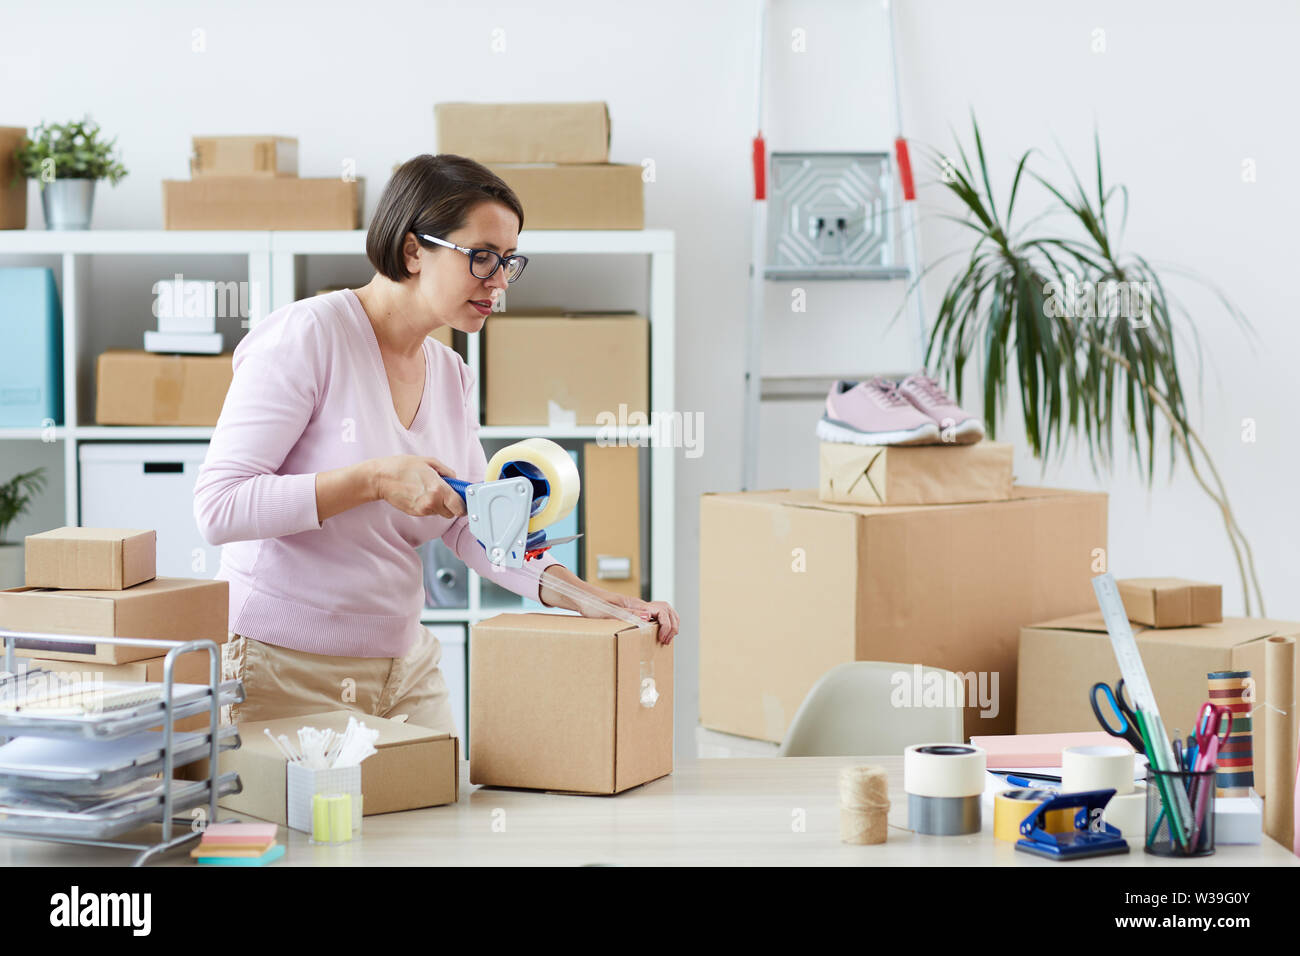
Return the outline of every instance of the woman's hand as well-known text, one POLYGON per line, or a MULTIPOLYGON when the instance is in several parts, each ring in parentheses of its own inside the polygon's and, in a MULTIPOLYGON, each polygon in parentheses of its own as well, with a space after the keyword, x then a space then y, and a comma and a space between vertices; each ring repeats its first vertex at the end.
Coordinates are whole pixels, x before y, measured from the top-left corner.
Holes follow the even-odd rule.
POLYGON ((680 630, 680 623, 678 614, 668 602, 656 601, 647 602, 637 598, 619 594, 609 594, 605 599, 610 603, 629 610, 648 621, 657 621, 659 625, 658 636, 659 643, 668 645, 680 630))
POLYGON ((465 502, 442 478, 455 476, 455 472, 433 457, 410 455, 399 455, 372 460, 375 500, 383 500, 404 513, 415 516, 437 516, 453 518, 466 514, 465 502))
POLYGON ((550 578, 564 583, 609 604, 628 610, 647 621, 658 622, 658 641, 662 644, 669 644, 680 629, 679 618, 676 611, 666 602, 648 602, 604 589, 583 581, 562 565, 555 564, 549 566, 542 572, 539 595, 544 604, 578 611, 582 616, 594 618, 609 618, 609 614, 597 605, 576 599, 548 586, 550 578))

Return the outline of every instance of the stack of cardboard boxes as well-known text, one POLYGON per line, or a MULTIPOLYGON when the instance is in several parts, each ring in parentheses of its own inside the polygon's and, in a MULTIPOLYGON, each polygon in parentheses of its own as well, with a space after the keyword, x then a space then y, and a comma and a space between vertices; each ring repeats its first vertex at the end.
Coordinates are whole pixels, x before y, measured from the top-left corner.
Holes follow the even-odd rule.
MULTIPOLYGON (((226 642, 229 592, 226 581, 155 577, 156 533, 150 530, 64 527, 25 538, 26 585, 0 592, 0 620, 6 629, 40 634, 87 635, 86 644, 43 642, 38 638, 17 639, 15 653, 30 666, 61 673, 93 673, 97 680, 162 681, 165 656, 146 646, 94 643, 93 637, 127 637, 166 640, 210 640, 219 645, 226 642)), ((208 684, 210 659, 207 653, 191 652, 176 657, 172 677, 178 683, 208 684)), ((179 731, 207 728, 209 716, 201 714, 176 722, 179 731)))

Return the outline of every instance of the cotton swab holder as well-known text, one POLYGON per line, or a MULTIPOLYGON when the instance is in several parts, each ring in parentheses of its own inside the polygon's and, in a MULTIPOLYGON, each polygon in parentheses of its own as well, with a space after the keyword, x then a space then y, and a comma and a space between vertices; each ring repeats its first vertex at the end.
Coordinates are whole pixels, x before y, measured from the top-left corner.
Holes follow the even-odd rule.
POLYGON ((313 801, 317 795, 349 794, 351 798, 351 829, 353 838, 360 836, 363 811, 361 785, 361 764, 346 767, 325 769, 308 769, 296 763, 289 763, 286 768, 287 780, 288 827, 311 834, 315 832, 313 801))

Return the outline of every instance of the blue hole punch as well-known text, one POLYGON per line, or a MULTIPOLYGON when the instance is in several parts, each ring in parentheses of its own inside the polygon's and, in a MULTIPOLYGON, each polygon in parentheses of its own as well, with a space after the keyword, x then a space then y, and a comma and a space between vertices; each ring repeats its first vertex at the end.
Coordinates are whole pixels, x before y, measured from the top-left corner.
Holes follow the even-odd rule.
POLYGON ((1020 831, 1024 837, 1015 844, 1016 849, 1053 859, 1064 860, 1129 852, 1129 846, 1118 829, 1102 820, 1102 811, 1116 791, 1112 789, 1058 794, 1038 806, 1020 825, 1020 831), (1047 813, 1070 808, 1078 808, 1074 818, 1075 830, 1061 833, 1049 833, 1044 828, 1047 813))

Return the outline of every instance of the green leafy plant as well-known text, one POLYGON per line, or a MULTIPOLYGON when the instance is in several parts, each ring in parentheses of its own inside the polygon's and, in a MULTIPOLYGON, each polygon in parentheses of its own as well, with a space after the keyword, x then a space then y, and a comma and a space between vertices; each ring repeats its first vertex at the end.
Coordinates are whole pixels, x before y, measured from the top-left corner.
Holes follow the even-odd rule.
POLYGON ((33 497, 43 491, 45 486, 44 468, 38 468, 32 471, 19 474, 6 483, 0 486, 0 543, 4 542, 9 527, 17 518, 26 513, 33 497))
POLYGON ((16 179, 24 177, 38 180, 43 188, 50 176, 45 169, 52 169, 53 179, 106 179, 114 186, 128 173, 114 152, 116 138, 106 142, 100 139, 100 127, 88 118, 61 124, 42 124, 36 127, 33 137, 25 140, 15 153, 17 161, 16 179))
MULTIPOLYGON (((974 233, 967 260, 947 286, 931 331, 925 360, 939 369, 960 400, 964 371, 971 362, 979 363, 983 385, 983 411, 991 433, 1013 387, 1021 403, 1025 430, 1033 455, 1046 460, 1053 450, 1063 454, 1066 437, 1082 437, 1095 474, 1113 463, 1115 419, 1122 421, 1126 443, 1150 485, 1154 480, 1158 441, 1167 439, 1171 474, 1179 451, 1199 485, 1220 510, 1240 574, 1247 615, 1265 612, 1251 549, 1231 510, 1226 491, 1206 447, 1191 425, 1177 340, 1188 341, 1200 357, 1200 340, 1186 310, 1169 294, 1160 274, 1145 257, 1121 249, 1129 195, 1123 186, 1107 185, 1103 177, 1099 137, 1095 136, 1095 183, 1086 188, 1068 161, 1072 184, 1062 189, 1028 168, 1033 149, 1020 155, 1003 209, 996 205, 979 127, 972 115, 976 170, 958 140, 956 161, 932 149, 929 154, 942 184, 962 205, 962 216, 943 215, 974 233), (1049 210, 1022 223, 1013 223, 1016 202, 1027 175, 1046 190, 1049 210), (1063 232, 1047 231, 1044 221, 1062 214, 1073 227, 1063 232), (1111 229, 1118 210, 1118 231, 1111 229)), ((1169 268, 1210 288, 1227 312, 1248 332, 1249 322, 1216 287, 1193 274, 1169 268)), ((951 256, 927 266, 910 288, 915 289, 921 278, 951 256)))

